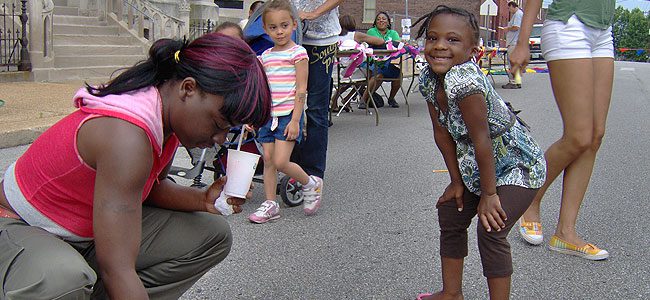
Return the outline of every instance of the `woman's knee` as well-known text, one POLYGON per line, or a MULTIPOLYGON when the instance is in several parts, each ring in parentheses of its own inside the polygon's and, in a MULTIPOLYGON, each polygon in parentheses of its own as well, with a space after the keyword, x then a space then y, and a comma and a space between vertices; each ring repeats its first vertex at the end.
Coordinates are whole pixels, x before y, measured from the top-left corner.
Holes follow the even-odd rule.
POLYGON ((564 147, 564 151, 570 155, 577 156, 584 152, 592 147, 593 139, 593 130, 582 130, 566 134, 563 139, 565 143, 564 147))
POLYGON ((200 221, 202 222, 201 226, 202 230, 196 232, 201 232, 204 236, 204 244, 197 246, 203 248, 202 250, 206 252, 205 255, 213 257, 213 262, 215 265, 225 258, 229 253, 231 249, 233 240, 232 233, 229 225, 223 216, 207 215, 200 221))
POLYGON ((597 151, 600 147, 605 134, 605 126, 597 126, 594 131, 593 137, 592 139, 591 148, 592 150, 597 151))

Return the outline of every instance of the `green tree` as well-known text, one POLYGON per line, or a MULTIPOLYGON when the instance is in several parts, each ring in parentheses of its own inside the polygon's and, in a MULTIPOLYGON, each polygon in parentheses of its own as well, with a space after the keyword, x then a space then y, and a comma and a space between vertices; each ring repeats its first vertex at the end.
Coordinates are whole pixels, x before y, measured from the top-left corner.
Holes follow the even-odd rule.
POLYGON ((614 22, 612 27, 617 57, 620 59, 636 61, 648 61, 649 57, 650 39, 650 14, 646 16, 643 11, 637 8, 630 11, 619 6, 615 11, 614 22), (621 48, 636 49, 645 49, 642 51, 620 51, 621 48))

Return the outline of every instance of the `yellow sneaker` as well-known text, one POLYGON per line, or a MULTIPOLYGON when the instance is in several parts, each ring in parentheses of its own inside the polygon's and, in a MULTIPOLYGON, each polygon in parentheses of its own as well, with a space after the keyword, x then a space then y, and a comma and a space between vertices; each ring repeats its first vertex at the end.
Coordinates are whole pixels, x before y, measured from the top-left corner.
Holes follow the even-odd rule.
POLYGON ((608 258, 609 254, 606 250, 600 249, 594 245, 589 243, 582 247, 578 247, 563 240, 554 235, 553 235, 549 243, 549 249, 555 251, 562 253, 567 254, 578 256, 586 259, 593 260, 603 260, 608 258))
POLYGON ((541 223, 537 222, 528 222, 524 221, 523 217, 519 219, 519 232, 521 237, 527 242, 532 245, 539 245, 543 243, 543 238, 542 227, 541 223))

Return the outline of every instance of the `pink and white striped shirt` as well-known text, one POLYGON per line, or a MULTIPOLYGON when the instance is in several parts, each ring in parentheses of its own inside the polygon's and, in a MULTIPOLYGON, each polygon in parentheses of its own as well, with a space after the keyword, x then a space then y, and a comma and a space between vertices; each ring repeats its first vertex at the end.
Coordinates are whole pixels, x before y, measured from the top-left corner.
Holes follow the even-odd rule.
POLYGON ((308 55, 306 49, 298 44, 286 50, 278 51, 270 51, 274 48, 267 49, 260 57, 268 79, 272 95, 272 109, 271 116, 275 117, 284 116, 291 114, 294 108, 294 102, 296 94, 296 71, 295 64, 304 59, 308 59, 308 55))

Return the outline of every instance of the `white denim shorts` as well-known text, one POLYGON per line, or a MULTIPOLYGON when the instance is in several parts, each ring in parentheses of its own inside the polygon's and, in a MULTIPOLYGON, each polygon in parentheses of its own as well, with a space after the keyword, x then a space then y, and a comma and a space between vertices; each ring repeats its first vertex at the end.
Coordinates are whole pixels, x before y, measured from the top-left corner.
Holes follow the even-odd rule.
POLYGON ((610 58, 614 58, 612 30, 611 26, 606 30, 590 27, 584 24, 574 15, 570 17, 567 23, 555 20, 545 20, 541 37, 541 46, 543 57, 547 61, 567 59, 606 57, 610 58))

